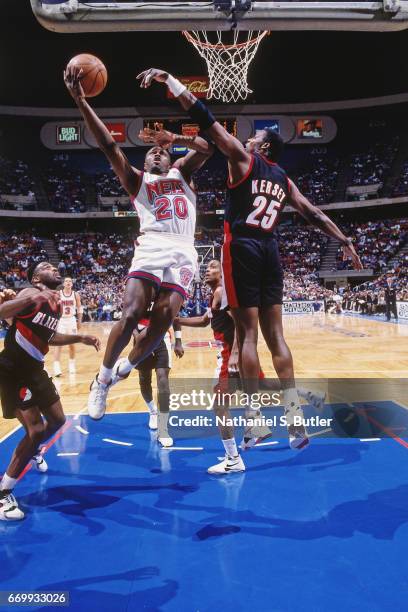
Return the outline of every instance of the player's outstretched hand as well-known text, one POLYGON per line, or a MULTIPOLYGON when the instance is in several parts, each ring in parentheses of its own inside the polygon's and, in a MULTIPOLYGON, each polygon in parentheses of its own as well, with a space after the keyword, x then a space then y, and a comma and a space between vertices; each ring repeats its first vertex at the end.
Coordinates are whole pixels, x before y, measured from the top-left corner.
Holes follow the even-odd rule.
POLYGON ((97 337, 88 335, 85 335, 81 336, 81 343, 86 344, 84 345, 94 346, 94 347, 98 352, 100 349, 100 341, 97 337))
POLYGON ((32 297, 33 304, 38 307, 47 302, 54 311, 55 311, 59 308, 60 298, 59 292, 54 290, 49 289, 45 289, 40 292, 35 293, 32 297))
POLYGON ((4 290, 0 292, 0 304, 13 299, 16 297, 16 293, 11 289, 4 289, 4 290))
POLYGON ((83 69, 76 66, 69 66, 63 71, 63 76, 65 84, 70 94, 75 101, 85 97, 83 88, 80 82, 81 77, 83 72, 83 69))
POLYGON ((138 137, 139 139, 148 144, 155 144, 163 148, 169 148, 173 143, 175 138, 174 134, 166 130, 162 129, 155 129, 145 128, 139 132, 138 137))
POLYGON ((150 68, 137 75, 137 79, 141 81, 140 86, 142 88, 148 88, 151 84, 153 80, 165 83, 168 77, 169 77, 169 73, 162 70, 153 68, 150 68))
POLYGON ((343 246, 343 261, 348 260, 346 259, 351 258, 352 260, 353 265, 354 269, 358 270, 362 270, 363 266, 359 256, 358 255, 352 243, 351 242, 347 245, 343 246))

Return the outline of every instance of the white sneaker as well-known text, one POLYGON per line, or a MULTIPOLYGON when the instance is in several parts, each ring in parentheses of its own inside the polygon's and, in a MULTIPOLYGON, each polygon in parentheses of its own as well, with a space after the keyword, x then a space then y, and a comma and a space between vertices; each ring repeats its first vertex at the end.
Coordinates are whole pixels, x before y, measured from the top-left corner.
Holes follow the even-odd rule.
POLYGON ((63 374, 62 373, 61 367, 59 362, 54 362, 53 366, 54 374, 55 377, 59 377, 63 374))
MULTIPOLYGON (((240 444, 240 448, 243 450, 248 450, 257 444, 269 438, 273 435, 271 429, 264 425, 252 425, 254 426, 247 427, 244 432, 243 438, 240 444)), ((261 416, 259 414, 259 419, 261 416)))
POLYGON ((288 426, 289 438, 289 445, 292 450, 299 450, 297 451, 303 450, 309 445, 310 441, 308 437, 307 433, 304 427, 300 426, 296 427, 292 425, 288 426))
POLYGON ((163 435, 159 436, 158 437, 157 439, 160 445, 165 448, 168 448, 173 446, 174 442, 173 438, 170 437, 168 433, 167 435, 163 435))
POLYGON ((226 455, 223 460, 219 463, 210 467, 207 471, 209 474, 220 475, 236 472, 242 472, 246 469, 243 461, 240 455, 236 457, 230 457, 226 455))
POLYGON ((91 418, 95 420, 99 420, 104 416, 106 409, 106 405, 107 397, 111 383, 107 384, 99 383, 97 375, 92 382, 90 388, 90 392, 88 398, 88 413, 91 418))
POLYGON ((33 466, 40 472, 43 473, 47 472, 48 468, 48 466, 42 454, 38 453, 33 457, 31 461, 33 466))
POLYGON ((324 408, 324 402, 326 397, 326 393, 319 391, 315 392, 305 389, 298 389, 298 393, 301 398, 307 401, 309 405, 313 407, 317 411, 322 412, 324 408))
POLYGON ((148 426, 150 430, 157 430, 158 428, 158 413, 156 412, 151 412, 149 416, 149 421, 148 426))
POLYGON ((6 496, 0 498, 0 520, 9 521, 13 521, 20 520, 24 519, 25 515, 23 511, 19 508, 18 503, 14 496, 11 492, 6 496))

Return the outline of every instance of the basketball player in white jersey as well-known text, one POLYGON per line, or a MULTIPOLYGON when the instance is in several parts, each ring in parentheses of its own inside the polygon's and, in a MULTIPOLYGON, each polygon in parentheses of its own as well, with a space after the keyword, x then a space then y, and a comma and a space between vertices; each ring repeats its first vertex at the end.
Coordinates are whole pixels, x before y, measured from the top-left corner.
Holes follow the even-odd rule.
MULTIPOLYGON (((76 334, 80 327, 82 320, 83 310, 79 293, 73 290, 73 283, 72 278, 66 277, 63 283, 63 287, 60 291, 60 301, 61 317, 59 321, 57 331, 64 334, 76 334)), ((61 347, 57 346, 54 353, 54 376, 59 377, 62 373, 60 361, 61 347)), ((69 345, 69 373, 73 375, 76 371, 75 356, 75 345, 69 345)))
POLYGON ((213 147, 200 137, 185 137, 185 144, 191 151, 172 165, 168 150, 156 145, 147 152, 143 172, 132 166, 105 126, 87 102, 80 82, 82 71, 73 66, 64 72, 65 84, 101 150, 105 154, 122 185, 128 193, 140 219, 140 233, 127 279, 123 302, 122 319, 112 327, 101 367, 91 386, 88 404, 89 415, 95 419, 102 418, 105 412, 107 395, 110 387, 130 372, 143 358, 152 353, 170 327, 186 296, 197 267, 197 256, 194 246, 194 236, 196 212, 196 198, 191 181, 192 173, 203 165, 213 152, 213 147), (128 358, 117 361, 122 351, 127 345, 138 322, 153 301, 150 326, 141 332, 128 358))

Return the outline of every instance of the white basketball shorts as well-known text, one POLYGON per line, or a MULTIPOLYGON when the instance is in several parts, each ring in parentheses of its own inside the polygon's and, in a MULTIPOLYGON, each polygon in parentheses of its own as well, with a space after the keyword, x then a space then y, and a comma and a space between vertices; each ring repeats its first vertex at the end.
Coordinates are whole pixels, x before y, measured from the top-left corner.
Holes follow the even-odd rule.
POLYGON ((75 317, 62 317, 59 321, 57 328, 57 332, 61 333, 62 334, 77 334, 78 331, 77 326, 77 321, 75 317))
POLYGON ((191 239, 175 234, 151 232, 138 237, 132 262, 127 278, 137 278, 149 281, 155 286, 157 290, 163 289, 176 291, 186 298, 188 294, 188 290, 194 278, 197 268, 197 253, 191 239))

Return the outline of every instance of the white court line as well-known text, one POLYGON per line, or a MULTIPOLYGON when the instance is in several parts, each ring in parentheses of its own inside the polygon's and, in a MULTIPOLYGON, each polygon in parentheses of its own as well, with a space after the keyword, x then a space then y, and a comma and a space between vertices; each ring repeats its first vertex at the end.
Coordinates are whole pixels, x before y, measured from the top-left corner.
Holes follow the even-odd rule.
POLYGON ((76 429, 81 433, 85 435, 89 435, 89 432, 81 427, 82 426, 76 425, 75 428, 76 429))
POLYGON ((107 438, 103 438, 103 441, 106 442, 114 444, 119 445, 130 447, 134 445, 132 443, 119 441, 107 438))
POLYGON ((374 442, 381 441, 381 438, 363 438, 359 440, 362 442, 374 442))
POLYGON ((171 451, 201 451, 205 449, 202 447, 164 447, 160 449, 162 450, 171 451))
POLYGON ((308 433, 308 436, 309 438, 321 435, 327 433, 333 432, 334 431, 330 428, 325 428, 327 429, 323 429, 317 432, 312 433, 308 433))
POLYGON ((19 425, 16 426, 16 427, 6 434, 0 439, 0 444, 12 435, 22 427, 20 423, 19 425))
POLYGON ((85 406, 80 412, 76 413, 73 419, 75 421, 79 419, 79 417, 87 411, 87 406, 85 406))
POLYGON ((63 457, 74 456, 78 456, 79 454, 79 452, 66 452, 62 453, 57 453, 57 456, 63 457))
POLYGON ((271 442, 266 442, 255 444, 254 448, 262 447, 267 446, 275 445, 279 444, 279 441, 269 441, 271 442))

